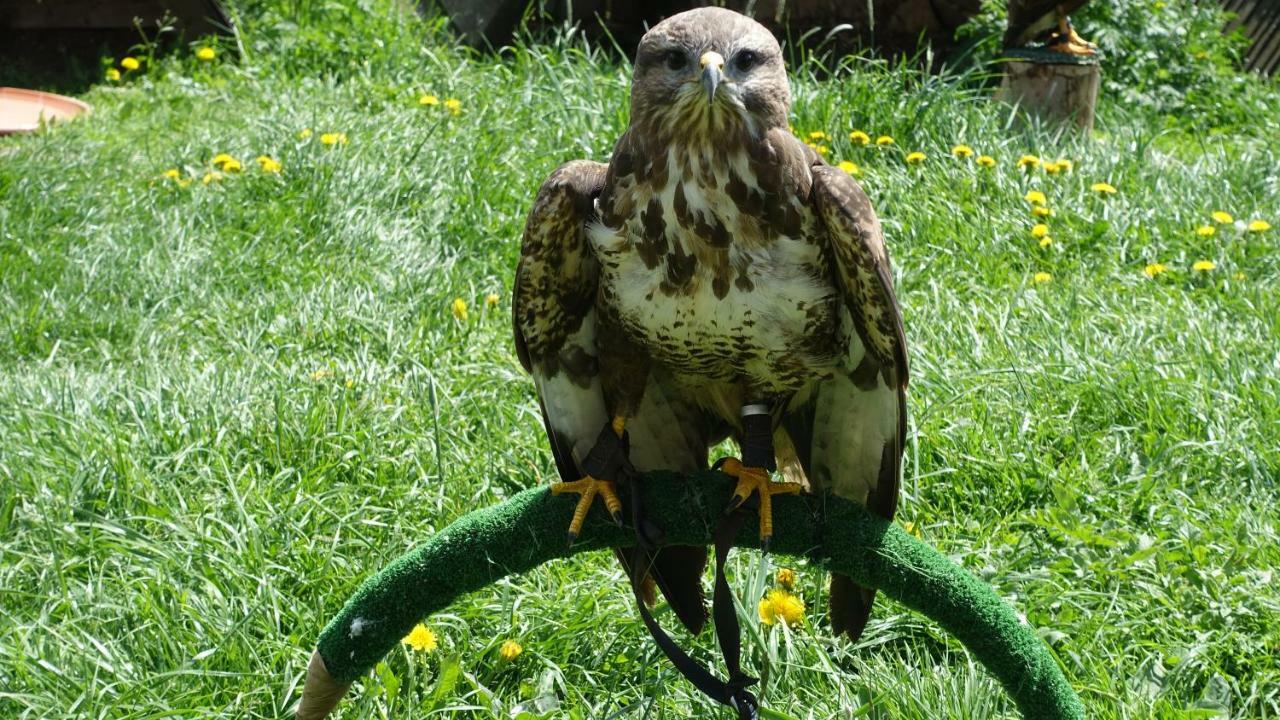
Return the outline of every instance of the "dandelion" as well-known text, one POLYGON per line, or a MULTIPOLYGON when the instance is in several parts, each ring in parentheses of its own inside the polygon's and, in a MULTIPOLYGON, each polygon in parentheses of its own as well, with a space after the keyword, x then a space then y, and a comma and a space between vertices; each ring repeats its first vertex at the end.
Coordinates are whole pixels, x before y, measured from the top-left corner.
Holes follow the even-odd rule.
POLYGON ((221 164, 221 169, 227 173, 236 173, 242 171, 243 167, 239 161, 235 159, 231 159, 221 164))
POLYGON ((1218 210, 1220 211, 1214 211, 1211 215, 1212 219, 1217 223, 1222 224, 1227 224, 1231 223, 1235 220, 1232 215, 1226 212, 1218 210))
POLYGON ((829 136, 825 132, 821 131, 813 131, 808 133, 808 139, 815 142, 829 139, 829 136))
POLYGON ((1034 168, 1040 165, 1041 161, 1038 156, 1024 154, 1018 159, 1017 166, 1020 168, 1034 168))
POLYGON ((926 159, 926 155, 922 152, 916 151, 908 154, 905 159, 908 164, 916 164, 914 165, 922 164, 926 159))
POLYGON ((1271 229, 1271 225, 1267 221, 1260 219, 1255 219, 1248 224, 1247 229, 1250 232, 1263 232, 1271 229))
POLYGON ((1042 223, 1038 223, 1032 227, 1031 233, 1034 238, 1043 238, 1048 235, 1049 229, 1047 225, 1042 223))
POLYGON ((1202 225, 1195 230, 1195 234, 1200 237, 1210 237, 1214 235, 1216 231, 1215 227, 1211 225, 1202 225))
POLYGON ((775 578, 775 582, 780 586, 788 590, 792 589, 796 581, 796 575, 795 571, 789 568, 780 568, 776 573, 775 578))
POLYGON ((196 50, 195 55, 198 60, 206 62, 214 60, 216 56, 216 51, 211 47, 205 46, 196 50))
POLYGON ((500 298, 498 294, 494 293, 491 293, 485 296, 485 302, 487 307, 495 307, 500 303, 500 298))
POLYGON ((1047 272, 1042 271, 1034 274, 1032 279, 1034 284, 1044 284, 1050 282, 1052 278, 1051 274, 1047 272))
POLYGON ((438 645, 437 635, 423 623, 419 623, 401 640, 402 644, 407 645, 417 652, 422 652, 429 653, 437 649, 438 645))
POLYGON ((804 619, 805 606, 802 600, 788 591, 780 588, 769 590, 764 598, 759 602, 758 609, 759 618, 763 624, 771 626, 780 620, 789 627, 801 624, 804 619))
POLYGON ((181 174, 179 170, 175 168, 167 170, 163 173, 163 177, 173 180, 180 180, 181 174))
POLYGON ((1052 246, 1053 242, 1054 242, 1052 238, 1047 235, 1039 240, 1039 248, 1046 249, 1052 246))
POLYGON ((451 310, 455 318, 461 322, 465 322, 468 318, 468 309, 466 301, 463 298, 459 297, 454 299, 451 305, 451 310))
POLYGON ((884 135, 877 137, 876 142, 876 146, 889 146, 894 144, 894 140, 891 136, 884 135))
POLYGON ((303 128, 297 135, 298 139, 303 140, 309 139, 313 135, 313 131, 309 128, 303 128))
POLYGON ((215 182, 221 181, 224 177, 222 173, 216 171, 212 171, 205 174, 202 178, 202 183, 205 185, 209 185, 215 182))
POLYGON ((1153 279, 1167 271, 1167 267, 1164 263, 1149 263, 1145 266, 1143 271, 1147 277, 1153 279))
POLYGON ((351 389, 355 387, 355 382, 354 378, 347 378, 344 383, 344 387, 347 389, 351 389))
POLYGON ((908 521, 903 524, 904 530, 909 534, 917 538, 922 538, 922 534, 915 522, 908 521))
POLYGON ((1192 268, 1194 271, 1201 272, 1206 272, 1214 270, 1216 268, 1216 264, 1213 260, 1203 259, 1193 263, 1192 268))
POLYGON ((213 166, 220 168, 223 164, 231 162, 235 160, 232 156, 226 153, 219 153, 212 158, 210 162, 213 166))
POLYGON ((516 640, 507 639, 501 645, 498 652, 501 659, 505 662, 512 662, 523 653, 523 648, 516 640))
POLYGON ((992 168, 996 165, 996 161, 991 155, 981 155, 976 160, 977 164, 985 168, 992 168))
POLYGON ((112 68, 108 68, 105 72, 105 78, 109 81, 114 82, 118 82, 121 78, 121 74, 118 69, 112 68))
POLYGON ((319 381, 332 376, 332 371, 327 368, 319 368, 311 373, 310 376, 313 381, 319 381))
POLYGON ((461 112, 461 102, 455 98, 450 98, 445 100, 444 105, 449 112, 454 115, 459 115, 461 112))
POLYGON ((969 145, 959 144, 954 146, 951 150, 952 155, 958 158, 965 159, 972 157, 974 155, 974 151, 969 145))
POLYGON ((815 143, 806 141, 806 145, 812 149, 821 156, 826 156, 829 152, 829 147, 825 145, 815 143))
POLYGON ((1043 168, 1047 174, 1057 174, 1060 170, 1060 165, 1055 161, 1045 161, 1043 164, 1043 168))
POLYGON ((870 144, 870 136, 864 132, 859 130, 855 130, 850 133, 849 138, 852 143, 856 145, 863 146, 870 144))
POLYGON ((262 171, 268 173, 280 173, 282 169, 282 166, 280 162, 266 155, 261 155, 256 158, 256 160, 262 171))
POLYGON ((1073 170, 1074 166, 1073 162, 1068 159, 1058 158, 1056 163, 1060 171, 1064 173, 1070 172, 1073 170))
POLYGON ((1053 211, 1045 205, 1037 205, 1031 208, 1031 212, 1033 216, 1040 218, 1048 217, 1053 215, 1053 211))
POLYGON ((326 146, 343 145, 347 144, 348 140, 345 133, 323 133, 320 137, 321 143, 326 146))
POLYGON ((843 160, 838 163, 837 167, 841 170, 851 175, 855 175, 860 174, 860 169, 858 165, 848 160, 843 160))
POLYGON ((1112 185, 1105 182, 1097 182, 1090 185, 1090 190, 1102 196, 1106 195, 1115 194, 1118 190, 1112 185))
POLYGON ((1024 198, 1025 201, 1034 205, 1044 205, 1047 203, 1047 199, 1043 192, 1036 190, 1032 190, 1027 192, 1024 198))
POLYGON ((438 106, 440 102, 437 96, 430 94, 424 94, 418 98, 418 104, 421 106, 438 106))
POLYGON ((127 71, 137 71, 140 67, 140 62, 134 57, 129 56, 124 58, 120 61, 120 65, 127 71))
POLYGON ((1245 278, 1245 273, 1238 271, 1233 274, 1233 279, 1237 281, 1243 281, 1245 278))

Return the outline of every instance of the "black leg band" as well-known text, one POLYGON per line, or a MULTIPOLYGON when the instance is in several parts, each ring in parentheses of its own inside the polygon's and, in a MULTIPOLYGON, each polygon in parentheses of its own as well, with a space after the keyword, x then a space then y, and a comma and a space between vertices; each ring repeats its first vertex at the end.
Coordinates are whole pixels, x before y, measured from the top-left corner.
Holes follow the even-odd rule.
POLYGON ((740 441, 743 467, 751 468, 764 468, 771 472, 776 471, 776 463, 773 440, 772 416, 766 412, 757 414, 747 414, 742 417, 743 431, 740 441))

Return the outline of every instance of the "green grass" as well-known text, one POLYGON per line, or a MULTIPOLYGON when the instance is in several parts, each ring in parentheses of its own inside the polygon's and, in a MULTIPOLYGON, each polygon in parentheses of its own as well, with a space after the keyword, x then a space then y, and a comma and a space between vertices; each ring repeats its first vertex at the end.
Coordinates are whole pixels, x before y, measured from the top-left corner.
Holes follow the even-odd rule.
MULTIPOLYGON (((160 57, 141 74, 87 92, 94 116, 33 135, 0 140, 0 565, 0 717, 278 717, 290 704, 319 630, 363 578, 462 513, 555 477, 530 384, 513 356, 508 297, 524 214, 541 179, 566 158, 605 158, 626 121, 627 66, 566 37, 520 46, 498 58, 464 54, 434 24, 394 15, 381 1, 354 5, 232 3, 242 21, 239 60, 227 42, 215 63, 160 57), (199 182, 217 152, 235 154, 246 171, 207 186, 199 182), (461 99, 461 115, 417 104, 422 92, 461 99), (280 176, 258 171, 259 153, 283 163, 280 176), (185 188, 161 175, 171 167, 196 180, 185 188), (326 148, 318 136, 343 131, 350 143, 326 148), (449 312, 456 296, 471 305, 464 323, 449 312)), ((1042 631, 1095 718, 1280 718, 1280 364, 1280 162, 1274 114, 1239 124, 1240 108, 1277 106, 1276 86, 1231 75, 1231 106, 1208 115, 1137 102, 1108 88, 1093 141, 1041 128, 1015 129, 975 74, 938 78, 858 60, 835 82, 796 73, 794 127, 832 133, 832 158, 857 161, 889 236, 913 359, 910 438, 900 517, 995 588, 1042 631), (1029 188, 1049 196, 1053 247, 1042 251, 1030 234, 1029 188), (1278 226, 1260 234, 1224 226, 1210 239, 1194 234, 1215 209, 1278 226), (1021 153, 1073 159, 1072 173, 1053 177, 1013 167, 1021 153), (854 148, 844 139, 853 127, 897 138, 890 149, 854 148), (991 171, 948 156, 957 141, 999 159, 991 171), (1088 190, 1098 180, 1119 188, 1105 199, 1088 190), (909 150, 929 153, 921 168, 903 164, 909 150), (1169 267, 1154 281, 1142 272, 1154 261, 1169 267), (1197 259, 1214 259, 1215 271, 1193 272, 1197 259)), ((708 717, 714 710, 659 657, 610 558, 601 554, 553 565, 472 596, 429 622, 442 646, 431 656, 398 651, 352 694, 339 717, 708 717), (508 637, 526 647, 516 663, 500 663, 495 650, 508 637)), ((861 645, 833 641, 822 622, 823 573, 797 567, 810 622, 792 631, 749 624, 746 652, 768 707, 790 717, 953 718, 1010 717, 1012 710, 993 680, 932 623, 883 601, 861 645)), ((749 610, 766 585, 768 565, 743 552, 735 562, 735 584, 749 610)))

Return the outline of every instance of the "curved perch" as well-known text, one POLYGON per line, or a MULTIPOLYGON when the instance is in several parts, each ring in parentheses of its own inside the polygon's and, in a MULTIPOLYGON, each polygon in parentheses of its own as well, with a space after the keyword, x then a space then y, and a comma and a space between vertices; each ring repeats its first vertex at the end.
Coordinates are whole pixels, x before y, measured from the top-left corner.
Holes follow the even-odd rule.
MULTIPOLYGON (((633 531, 613 525, 599 506, 593 508, 577 544, 567 548, 564 535, 577 498, 553 495, 543 487, 524 491, 497 506, 467 514, 365 582, 322 633, 308 672, 297 714, 299 720, 323 719, 355 680, 363 675, 423 618, 448 606, 453 600, 511 574, 524 573, 552 559, 579 552, 634 544, 633 531)), ((1084 708, 1045 645, 990 588, 894 524, 871 514, 855 503, 828 496, 788 496, 775 498, 772 552, 809 557, 932 618, 961 641, 1002 684, 1025 717, 1050 720, 1084 718, 1084 708)), ((662 521, 669 545, 708 545, 733 487, 731 479, 715 471, 689 476, 666 473, 646 474, 641 483, 646 512, 662 521)), ((740 547, 758 547, 758 534, 754 517, 748 520, 737 539, 740 547)))

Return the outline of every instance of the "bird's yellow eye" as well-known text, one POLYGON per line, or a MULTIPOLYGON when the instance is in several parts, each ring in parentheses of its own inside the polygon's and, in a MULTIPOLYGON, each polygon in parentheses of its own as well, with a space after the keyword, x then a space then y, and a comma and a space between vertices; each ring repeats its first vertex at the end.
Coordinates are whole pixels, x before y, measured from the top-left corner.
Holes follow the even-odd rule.
POLYGON ((674 49, 667 51, 664 55, 664 61, 667 67, 671 70, 681 70, 687 65, 687 58, 685 53, 679 50, 674 49))

